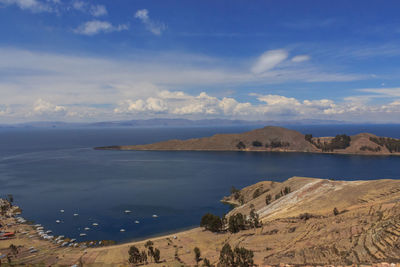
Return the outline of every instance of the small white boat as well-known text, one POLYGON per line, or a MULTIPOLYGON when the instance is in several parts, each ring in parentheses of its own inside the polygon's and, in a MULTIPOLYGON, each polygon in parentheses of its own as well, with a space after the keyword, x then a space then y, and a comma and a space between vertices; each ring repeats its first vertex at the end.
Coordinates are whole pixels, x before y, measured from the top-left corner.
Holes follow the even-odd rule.
POLYGON ((75 217, 79 216, 79 214, 75 213, 72 215, 75 217))
POLYGON ((60 220, 56 220, 56 223, 60 223, 61 221, 60 220))
POLYGON ((66 212, 62 209, 59 211, 62 213, 66 212))
POLYGON ((137 220, 133 223, 137 224, 141 223, 137 220))
POLYGON ((126 210, 124 211, 126 215, 127 214, 131 213, 131 210, 126 210))
POLYGON ((93 226, 98 226, 98 223, 92 223, 93 226))
POLYGON ((49 230, 45 232, 46 234, 53 233, 51 232, 53 231, 49 230))
POLYGON ((85 227, 84 230, 87 231, 91 229, 89 227, 85 227))
POLYGON ((82 237, 88 235, 85 233, 80 233, 81 238, 82 237))
POLYGON ((77 240, 75 239, 71 239, 70 242, 73 243, 77 240))
POLYGON ((120 232, 125 232, 125 229, 120 229, 120 232))
POLYGON ((159 216, 155 214, 152 215, 153 218, 157 218, 159 216))

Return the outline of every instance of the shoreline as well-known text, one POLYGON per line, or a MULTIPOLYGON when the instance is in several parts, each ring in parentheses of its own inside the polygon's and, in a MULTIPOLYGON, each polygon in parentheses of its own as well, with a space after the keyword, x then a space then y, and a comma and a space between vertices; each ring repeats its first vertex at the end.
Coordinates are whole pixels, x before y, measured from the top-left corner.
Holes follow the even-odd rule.
MULTIPOLYGON (((253 209, 259 216, 259 226, 252 225, 246 220, 244 227, 236 231, 226 224, 214 233, 202 227, 190 227, 145 237, 99 247, 80 243, 78 247, 69 247, 53 241, 41 238, 36 226, 26 223, 19 223, 16 214, 1 218, 0 223, 5 226, 4 231, 16 233, 13 239, 0 241, 0 255, 11 255, 13 263, 19 266, 23 264, 65 266, 81 265, 96 266, 125 266, 129 261, 129 250, 133 245, 140 251, 147 251, 147 241, 152 241, 155 247, 161 251, 161 261, 157 264, 170 267, 195 265, 194 248, 200 249, 202 257, 206 258, 213 264, 218 264, 223 246, 228 244, 233 248, 240 247, 252 251, 254 255, 254 263, 260 266, 275 266, 283 264, 316 266, 337 265, 343 266, 350 262, 360 264, 360 259, 352 254, 342 254, 350 251, 364 255, 363 262, 370 265, 390 261, 398 262, 400 258, 389 255, 400 255, 400 248, 396 245, 400 240, 400 205, 397 201, 400 197, 400 179, 385 179, 348 181, 295 176, 279 183, 269 180, 261 181, 238 190, 243 200, 241 204, 227 214, 229 220, 240 212, 246 219, 253 209), (377 242, 384 243, 380 252, 373 250, 377 242), (266 204, 265 199, 268 194, 273 196, 280 195, 266 204), (19 252, 13 255, 13 249, 19 252), (314 244, 311 251, 309 245, 314 244)), ((234 202, 235 194, 223 198, 225 203, 234 202)), ((146 266, 158 266, 150 259, 146 266)))
POLYGON ((237 152, 248 153, 252 152, 263 153, 267 152, 270 153, 293 153, 316 154, 340 155, 363 156, 400 156, 400 152, 388 153, 371 153, 373 152, 367 153, 352 153, 340 151, 329 152, 309 151, 284 150, 280 151, 274 150, 276 151, 266 150, 237 150, 231 149, 233 150, 222 149, 224 150, 218 149, 146 149, 124 148, 115 148, 112 146, 108 147, 93 147, 92 150, 116 151, 144 151, 167 152, 237 152))

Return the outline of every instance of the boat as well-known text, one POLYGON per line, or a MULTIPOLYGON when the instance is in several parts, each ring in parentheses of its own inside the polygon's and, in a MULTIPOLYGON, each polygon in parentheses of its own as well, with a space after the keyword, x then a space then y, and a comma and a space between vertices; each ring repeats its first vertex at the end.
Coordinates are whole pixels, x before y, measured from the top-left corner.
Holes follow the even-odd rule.
POLYGON ((59 211, 62 213, 66 212, 62 209, 59 211))
POLYGON ((56 220, 56 223, 60 223, 61 221, 60 220, 56 220))
POLYGON ((82 237, 88 235, 85 233, 80 233, 81 238, 82 237))
POLYGON ((120 232, 125 232, 125 229, 120 229, 120 232))
POLYGON ((85 227, 84 230, 87 231, 91 229, 89 227, 85 227))
POLYGON ((131 210, 125 210, 124 212, 127 214, 131 213, 131 210))
POLYGON ((139 224, 140 223, 137 219, 135 222, 135 224, 139 224))
POLYGON ((72 215, 75 217, 79 216, 79 214, 75 213, 72 215))
POLYGON ((155 214, 152 215, 153 218, 157 218, 159 216, 155 214))
POLYGON ((93 226, 98 226, 98 223, 92 223, 93 226))

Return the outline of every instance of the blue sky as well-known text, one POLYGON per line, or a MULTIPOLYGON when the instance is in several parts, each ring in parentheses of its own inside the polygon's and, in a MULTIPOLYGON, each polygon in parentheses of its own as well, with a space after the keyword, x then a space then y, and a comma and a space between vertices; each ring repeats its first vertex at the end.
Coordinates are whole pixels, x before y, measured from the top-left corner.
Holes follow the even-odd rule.
POLYGON ((400 3, 396 1, 156 1, 118 0, 114 1, 60 0, 0 0, 0 122, 8 123, 38 120, 87 121, 158 118, 188 118, 193 119, 216 118, 280 120, 315 119, 379 122, 400 122, 400 20, 398 15, 400 3))

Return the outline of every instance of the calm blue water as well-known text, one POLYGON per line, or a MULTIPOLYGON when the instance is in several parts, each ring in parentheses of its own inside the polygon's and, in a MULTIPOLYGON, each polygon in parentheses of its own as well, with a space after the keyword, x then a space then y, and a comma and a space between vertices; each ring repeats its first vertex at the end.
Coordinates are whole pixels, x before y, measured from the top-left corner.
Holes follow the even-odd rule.
MULTIPOLYGON (((230 133, 247 131, 255 127, 228 127, 224 128, 187 128, 107 129, 0 129, 0 195, 13 194, 16 203, 23 208, 23 216, 43 225, 58 235, 62 234, 77 239, 80 233, 87 232, 86 240, 112 239, 118 241, 124 241, 146 237, 198 225, 201 217, 206 211, 221 215, 229 209, 218 201, 228 194, 231 186, 242 187, 267 179, 282 181, 292 176, 304 176, 343 179, 362 179, 399 178, 400 157, 331 155, 296 153, 195 152, 96 151, 91 147, 120 144, 140 144, 176 138, 186 138, 208 136, 217 133, 230 133), (123 214, 126 209, 133 210, 130 215, 123 214), (90 231, 84 231, 83 227, 91 227, 90 231), (64 209, 66 213, 60 214, 59 209, 64 209), (99 223, 98 227, 92 226, 93 222, 99 223), (122 228, 126 229, 125 233, 118 232, 122 228), (73 217, 73 213, 79 213, 79 217, 73 217), (152 218, 152 214, 157 214, 159 218, 152 218), (60 224, 55 223, 57 219, 62 220, 60 224), (134 220, 139 220, 141 224, 135 224, 134 220)), ((365 131, 385 136, 400 137, 400 125, 372 125, 340 126, 288 126, 304 133, 311 133, 315 136, 332 135, 343 133, 352 134, 365 131)))

